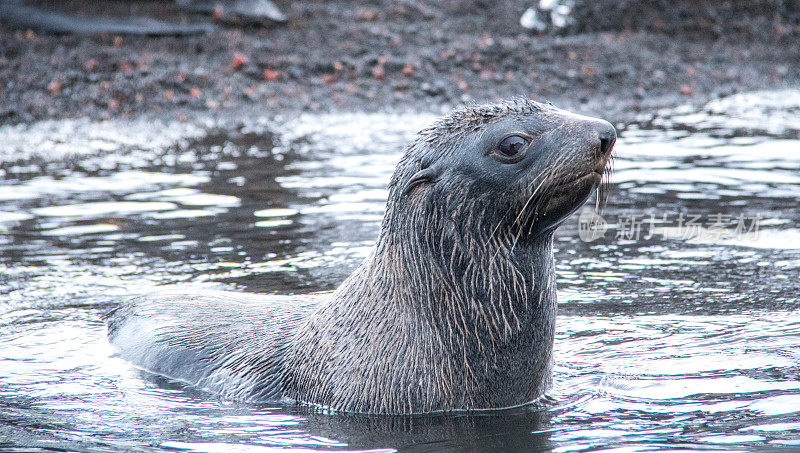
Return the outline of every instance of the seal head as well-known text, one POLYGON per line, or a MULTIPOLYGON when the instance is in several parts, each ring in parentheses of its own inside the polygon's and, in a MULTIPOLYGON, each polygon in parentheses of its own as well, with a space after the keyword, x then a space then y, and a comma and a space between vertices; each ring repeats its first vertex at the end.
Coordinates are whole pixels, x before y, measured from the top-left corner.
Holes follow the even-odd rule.
MULTIPOLYGON (((593 191, 601 188, 602 177, 610 175, 611 152, 616 139, 615 128, 606 121, 574 114, 549 105, 522 99, 517 99, 499 104, 462 108, 419 134, 420 138, 409 149, 400 163, 391 183, 393 189, 402 187, 402 197, 394 193, 386 211, 403 212, 438 207, 454 214, 468 204, 476 206, 478 212, 470 211, 473 221, 480 212, 479 223, 493 226, 498 231, 515 234, 521 240, 551 231, 583 204, 593 191)), ((598 196, 604 199, 604 194, 598 191, 598 196)))

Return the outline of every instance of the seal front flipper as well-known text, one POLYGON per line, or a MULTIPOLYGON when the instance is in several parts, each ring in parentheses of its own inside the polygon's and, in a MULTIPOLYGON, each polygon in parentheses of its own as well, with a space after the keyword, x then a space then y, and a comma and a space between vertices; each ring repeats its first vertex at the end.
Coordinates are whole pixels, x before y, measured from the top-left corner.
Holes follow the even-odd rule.
POLYGON ((173 292, 136 297, 121 305, 108 314, 109 339, 123 358, 148 371, 181 381, 231 399, 250 401, 278 400, 282 398, 284 355, 295 328, 316 306, 322 296, 269 296, 214 292, 195 294, 173 292))

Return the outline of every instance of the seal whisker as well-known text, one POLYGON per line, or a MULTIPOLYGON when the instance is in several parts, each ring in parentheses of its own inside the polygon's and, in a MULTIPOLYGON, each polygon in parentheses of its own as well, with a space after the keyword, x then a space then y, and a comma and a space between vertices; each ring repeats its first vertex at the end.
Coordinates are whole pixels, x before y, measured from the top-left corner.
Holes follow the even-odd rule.
POLYGON ((503 221, 504 217, 508 215, 511 210, 513 209, 513 205, 512 205, 508 207, 509 208, 505 211, 504 215, 500 217, 500 220, 498 220, 497 224, 493 229, 484 245, 485 246, 487 246, 492 239, 492 238, 499 228, 503 223, 503 221))
MULTIPOLYGON (((547 180, 547 176, 545 176, 532 192, 528 198, 517 216, 512 223, 512 225, 519 225, 518 231, 514 239, 509 253, 513 253, 515 247, 524 229, 523 225, 519 223, 520 218, 524 215, 529 204, 535 197, 538 191, 547 180)), ((492 261, 496 258, 503 245, 499 244, 493 256, 492 261)), ((522 186, 527 187, 531 186, 535 183, 537 178, 534 178, 531 184, 525 184, 522 186)), ((502 222, 502 218, 498 224, 498 225, 499 226, 502 222)), ((508 211, 506 213, 507 216, 508 211)))
MULTIPOLYGON (((551 183, 553 177, 558 170, 560 170, 563 163, 567 160, 568 156, 560 156, 551 166, 546 174, 542 178, 541 182, 533 192, 530 199, 532 199, 539 194, 545 192, 540 192, 540 189, 548 187, 543 184, 547 183, 551 183)), ((539 207, 539 203, 543 200, 543 196, 538 196, 532 206, 530 212, 525 213, 526 209, 524 208, 520 215, 524 214, 526 218, 523 223, 525 225, 532 226, 532 224, 535 219, 539 207)), ((519 227, 524 228, 522 224, 519 227)))
POLYGON ((614 158, 613 153, 609 158, 603 171, 601 182, 597 187, 595 205, 595 214, 600 215, 605 207, 611 188, 611 180, 613 173, 613 166, 614 158))
MULTIPOLYGON (((550 169, 542 178, 540 182, 533 191, 514 222, 516 224, 524 214, 527 218, 526 212, 529 202, 535 199, 538 201, 533 204, 535 207, 541 197, 537 197, 537 195, 546 182, 550 181, 553 175, 566 158, 561 155, 559 158, 550 169)), ((519 224, 519 229, 511 249, 512 254, 517 244, 525 229, 524 224, 528 224, 528 220, 526 220, 521 224, 519 224)))

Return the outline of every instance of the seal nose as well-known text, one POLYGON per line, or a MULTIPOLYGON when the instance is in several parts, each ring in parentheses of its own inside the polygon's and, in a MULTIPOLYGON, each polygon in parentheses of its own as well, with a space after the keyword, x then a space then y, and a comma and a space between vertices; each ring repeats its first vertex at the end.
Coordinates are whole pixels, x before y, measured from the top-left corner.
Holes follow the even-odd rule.
POLYGON ((613 125, 606 121, 600 120, 597 124, 596 128, 597 128, 600 145, 599 149, 600 157, 608 156, 611 152, 615 143, 617 135, 616 136, 616 131, 613 125))

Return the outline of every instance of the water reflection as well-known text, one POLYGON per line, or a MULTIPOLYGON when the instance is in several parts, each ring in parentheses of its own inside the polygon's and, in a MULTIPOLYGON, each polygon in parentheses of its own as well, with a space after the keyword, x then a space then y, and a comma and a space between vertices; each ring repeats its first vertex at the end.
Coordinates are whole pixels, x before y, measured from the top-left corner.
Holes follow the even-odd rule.
POLYGON ((621 128, 614 188, 605 215, 610 232, 592 243, 580 240, 577 221, 569 221, 556 235, 559 311, 554 389, 539 406, 503 412, 403 418, 381 418, 323 414, 292 407, 255 406, 226 401, 143 372, 116 357, 106 341, 101 315, 123 297, 169 284, 281 293, 331 290, 361 261, 374 241, 384 207, 387 182, 404 145, 433 115, 307 115, 281 121, 258 119, 236 128, 186 124, 154 139, 133 129, 143 124, 94 124, 84 120, 0 129, 0 156, 15 155, 0 166, 0 335, 0 445, 79 450, 259 451, 276 447, 335 450, 399 448, 405 450, 536 450, 573 451, 620 448, 767 449, 800 444, 800 309, 800 212, 798 97, 795 93, 740 95, 712 102, 703 110, 680 108, 656 113, 621 128), (625 215, 762 216, 759 238, 679 237, 668 220, 657 224, 657 234, 635 238, 616 237, 625 215), (114 137, 100 132, 114 128, 114 137))

